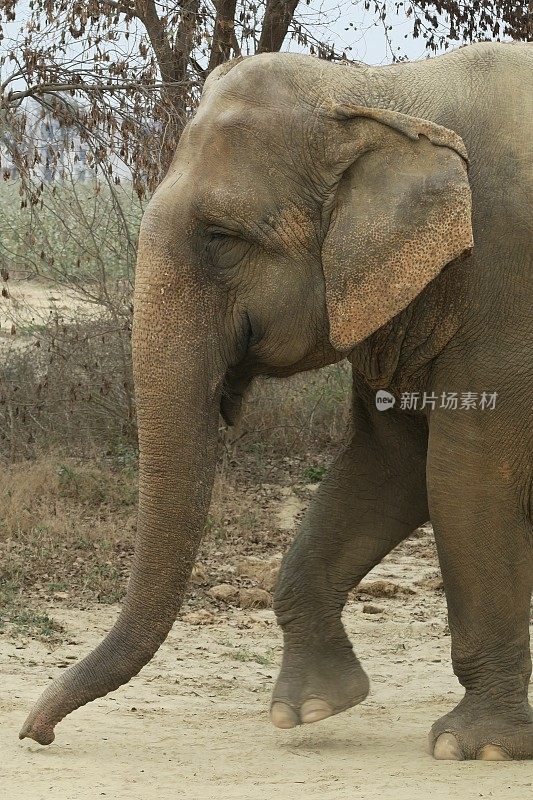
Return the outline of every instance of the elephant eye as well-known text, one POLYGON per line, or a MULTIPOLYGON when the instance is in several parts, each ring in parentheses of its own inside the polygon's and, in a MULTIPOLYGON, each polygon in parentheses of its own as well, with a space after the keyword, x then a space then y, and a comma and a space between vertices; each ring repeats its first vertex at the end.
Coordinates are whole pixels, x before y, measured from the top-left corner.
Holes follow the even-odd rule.
POLYGON ((251 247, 251 243, 246 241, 238 234, 220 230, 214 230, 209 233, 206 248, 208 254, 213 263, 222 266, 229 266, 244 256, 251 247))
POLYGON ((213 229, 208 232, 209 241, 214 242, 224 242, 238 240, 242 241, 242 237, 238 233, 226 230, 220 229, 213 229))
POLYGON ((233 234, 229 233, 225 231, 220 231, 214 230, 209 235, 211 241, 223 241, 229 239, 237 237, 233 234))

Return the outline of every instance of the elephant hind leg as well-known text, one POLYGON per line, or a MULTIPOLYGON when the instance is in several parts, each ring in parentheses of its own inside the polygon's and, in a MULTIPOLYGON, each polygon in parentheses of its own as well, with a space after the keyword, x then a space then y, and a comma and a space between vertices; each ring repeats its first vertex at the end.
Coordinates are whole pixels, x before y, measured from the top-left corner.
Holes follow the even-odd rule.
POLYGON ((458 706, 434 724, 430 734, 430 748, 436 758, 446 760, 500 760, 533 758, 533 712, 528 701, 528 688, 531 671, 529 627, 530 605, 533 583, 533 528, 524 504, 520 484, 523 480, 523 465, 531 463, 531 456, 525 457, 527 444, 509 436, 497 411, 478 412, 449 415, 436 415, 432 418, 428 459, 428 483, 431 512, 447 600, 454 671, 466 692, 458 706))
POLYGON ((275 611, 284 634, 284 655, 280 674, 274 690, 271 708, 271 722, 281 728, 318 721, 357 704, 368 695, 369 681, 354 653, 341 621, 341 613, 350 590, 399 543, 428 519, 425 470, 427 441, 425 420, 414 418, 393 409, 379 413, 368 400, 355 393, 353 434, 348 445, 335 461, 312 501, 298 536, 283 563, 275 598, 275 611))

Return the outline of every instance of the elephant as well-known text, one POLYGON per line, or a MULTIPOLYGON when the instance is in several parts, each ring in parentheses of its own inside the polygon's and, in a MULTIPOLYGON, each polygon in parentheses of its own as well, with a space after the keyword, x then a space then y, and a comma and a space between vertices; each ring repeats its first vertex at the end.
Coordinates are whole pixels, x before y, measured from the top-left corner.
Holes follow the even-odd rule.
POLYGON ((531 666, 529 618, 533 576, 533 213, 533 44, 477 43, 422 61, 377 67, 325 61, 303 54, 264 54, 227 62, 208 76, 197 111, 184 130, 169 170, 148 204, 140 228, 134 304, 133 356, 140 452, 138 530, 133 567, 123 608, 113 628, 96 648, 46 689, 19 734, 49 745, 56 724, 72 710, 125 684, 154 656, 176 619, 205 525, 216 466, 219 412, 230 426, 238 419, 244 397, 256 375, 282 377, 347 359, 353 369, 351 423, 343 445, 316 493, 281 569, 273 605, 284 638, 284 653, 270 708, 271 721, 281 729, 322 720, 364 701, 370 684, 342 625, 341 613, 349 591, 396 546, 429 518, 432 522, 447 601, 453 669, 465 692, 459 704, 431 727, 429 748, 436 759, 511 760, 533 757, 533 714, 527 698, 531 666), (376 391, 397 399, 384 410, 376 405, 376 391), (439 402, 445 395, 462 399, 459 405, 439 402))

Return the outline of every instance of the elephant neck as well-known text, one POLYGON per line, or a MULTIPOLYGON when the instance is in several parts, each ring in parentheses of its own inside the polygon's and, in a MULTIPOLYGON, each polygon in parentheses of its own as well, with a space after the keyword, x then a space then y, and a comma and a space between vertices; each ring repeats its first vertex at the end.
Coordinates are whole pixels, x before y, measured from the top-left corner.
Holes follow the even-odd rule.
POLYGON ((441 124, 454 130, 463 116, 462 106, 470 104, 464 84, 464 73, 459 69, 449 70, 450 63, 445 59, 436 58, 428 61, 408 62, 378 67, 366 67, 345 76, 349 84, 346 91, 369 107, 388 109, 441 124))
POLYGON ((400 313, 354 348, 348 357, 354 369, 365 379, 369 386, 375 389, 386 389, 398 396, 404 392, 422 392, 431 390, 435 364, 445 356, 447 349, 462 327, 463 311, 458 286, 463 280, 465 261, 458 259, 447 267, 421 294, 400 313))

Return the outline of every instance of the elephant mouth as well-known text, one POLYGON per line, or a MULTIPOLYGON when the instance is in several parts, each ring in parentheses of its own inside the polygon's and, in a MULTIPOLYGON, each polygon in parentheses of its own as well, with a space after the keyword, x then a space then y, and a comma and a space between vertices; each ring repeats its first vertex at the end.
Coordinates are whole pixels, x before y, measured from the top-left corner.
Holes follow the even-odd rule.
POLYGON ((252 376, 240 374, 236 368, 233 368, 228 371, 223 385, 220 403, 220 413, 226 425, 231 427, 237 424, 241 415, 243 400, 246 393, 252 381, 252 376))
POLYGON ((241 336, 241 350, 239 362, 228 368, 222 387, 220 406, 220 413, 226 425, 231 427, 237 424, 241 414, 244 397, 255 375, 260 374, 256 349, 260 339, 254 332, 249 314, 245 313, 243 320, 244 332, 241 336))
POLYGON ((224 422, 229 427, 234 426, 239 420, 242 408, 242 396, 231 395, 224 395, 221 399, 220 408, 220 412, 224 422))

